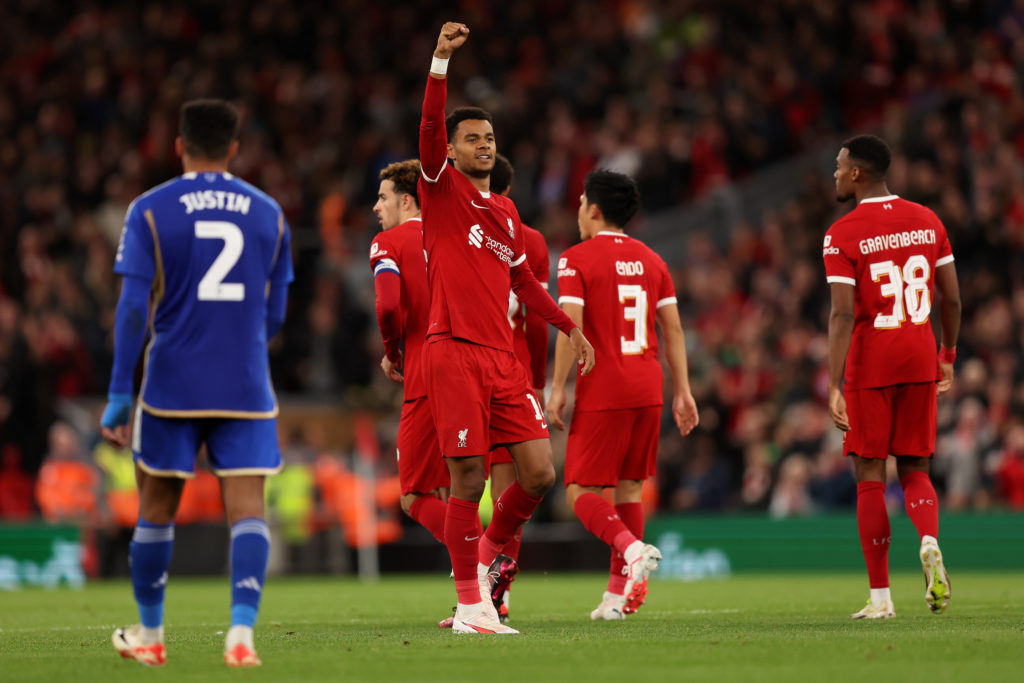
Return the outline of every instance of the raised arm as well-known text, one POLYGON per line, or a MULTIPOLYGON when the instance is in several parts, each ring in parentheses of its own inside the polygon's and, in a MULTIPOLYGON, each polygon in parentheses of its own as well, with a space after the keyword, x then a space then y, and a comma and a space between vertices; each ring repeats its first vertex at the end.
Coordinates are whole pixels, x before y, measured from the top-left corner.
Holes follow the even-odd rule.
POLYGON ((446 79, 448 61, 455 50, 464 44, 469 34, 469 29, 463 24, 455 22, 448 22, 442 27, 435 50, 427 83, 422 112, 419 143, 422 174, 430 182, 436 182, 442 171, 447 158, 447 136, 445 127, 446 79))

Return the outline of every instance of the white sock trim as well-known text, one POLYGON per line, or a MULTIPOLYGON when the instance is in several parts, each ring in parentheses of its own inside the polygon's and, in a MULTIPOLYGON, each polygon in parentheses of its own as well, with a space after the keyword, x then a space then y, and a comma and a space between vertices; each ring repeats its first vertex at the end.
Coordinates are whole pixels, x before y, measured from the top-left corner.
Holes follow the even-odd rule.
POLYGON ((874 588, 870 589, 870 594, 871 604, 876 607, 882 604, 882 603, 891 602, 891 595, 889 586, 884 588, 874 588))
POLYGON ((230 627, 226 637, 226 650, 230 650, 239 644, 244 644, 249 650, 254 650, 254 631, 252 627, 241 625, 236 625, 230 627))
POLYGON ((157 627, 142 627, 142 634, 143 644, 148 645, 158 643, 163 643, 164 639, 164 628, 162 625, 157 627))

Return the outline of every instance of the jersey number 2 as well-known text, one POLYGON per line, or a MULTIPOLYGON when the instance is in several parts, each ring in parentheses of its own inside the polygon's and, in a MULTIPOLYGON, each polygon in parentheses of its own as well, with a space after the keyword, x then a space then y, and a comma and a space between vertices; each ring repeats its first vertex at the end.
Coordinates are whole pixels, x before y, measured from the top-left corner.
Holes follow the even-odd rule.
POLYGON ((892 312, 886 315, 878 312, 873 324, 876 329, 898 329, 909 314, 912 323, 921 324, 929 320, 931 309, 929 288, 930 266, 926 257, 922 255, 913 255, 908 258, 902 269, 890 260, 870 264, 870 274, 874 282, 879 282, 884 276, 889 281, 880 285, 881 295, 887 298, 893 296, 894 300, 892 312))
POLYGON ((195 221, 195 237, 202 239, 219 239, 224 241, 223 248, 199 283, 197 294, 199 300, 208 301, 243 301, 245 297, 245 283, 223 283, 224 279, 239 260, 244 247, 244 238, 241 229, 235 224, 224 221, 195 221))

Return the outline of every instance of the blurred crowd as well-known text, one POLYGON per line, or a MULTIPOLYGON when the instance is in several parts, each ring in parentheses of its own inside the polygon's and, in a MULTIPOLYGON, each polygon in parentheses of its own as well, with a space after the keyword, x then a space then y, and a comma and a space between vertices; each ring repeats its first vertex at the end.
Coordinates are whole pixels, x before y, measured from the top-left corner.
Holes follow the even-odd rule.
MULTIPOLYGON (((290 293, 288 322, 271 347, 271 367, 279 394, 338 400, 347 409, 393 407, 398 395, 377 370, 379 348, 365 249, 377 228, 372 212, 380 167, 415 155, 423 81, 439 26, 454 17, 470 25, 472 37, 452 62, 449 106, 474 103, 494 111, 499 147, 517 168, 513 196, 525 220, 545 234, 555 257, 574 240, 576 208, 584 174, 596 166, 632 173, 642 188, 646 217, 670 212, 853 132, 878 131, 895 149, 889 188, 935 209, 949 229, 961 282, 964 318, 954 390, 940 401, 940 433, 933 470, 948 508, 1024 507, 1024 20, 1022 0, 867 0, 859 3, 614 0, 461 1, 457 12, 438 0, 398 3, 195 0, 184 3, 68 3, 11 0, 0 5, 0 340, 0 516, 17 500, 33 511, 46 508, 46 463, 78 459, 98 478, 74 479, 86 486, 116 488, 117 477, 91 453, 97 435, 64 423, 63 400, 104 395, 111 362, 113 314, 119 286, 111 267, 125 211, 132 197, 180 172, 173 150, 179 105, 193 97, 227 97, 243 111, 242 148, 232 170, 278 199, 293 229, 297 279, 290 293)), ((675 273, 702 427, 684 441, 665 424, 656 503, 662 511, 765 510, 779 517, 852 507, 857 490, 825 409, 828 295, 820 255, 821 234, 847 208, 836 205, 831 177, 793 177, 792 192, 755 220, 731 225, 727 236, 693 233, 684 252, 663 254, 675 273)))

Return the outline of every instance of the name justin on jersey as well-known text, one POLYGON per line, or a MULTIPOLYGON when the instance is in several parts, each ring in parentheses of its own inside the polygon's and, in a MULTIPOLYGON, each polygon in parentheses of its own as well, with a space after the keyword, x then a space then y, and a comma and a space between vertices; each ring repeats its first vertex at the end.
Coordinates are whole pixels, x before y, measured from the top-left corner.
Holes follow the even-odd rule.
POLYGON ((920 229, 895 233, 891 233, 871 238, 864 239, 859 242, 859 249, 862 254, 866 255, 885 250, 924 244, 935 244, 937 240, 935 229, 920 229))
POLYGON ((251 204, 251 196, 228 191, 214 190, 205 190, 187 193, 179 197, 179 202, 185 205, 187 214, 206 209, 220 209, 239 213, 247 215, 251 204))

